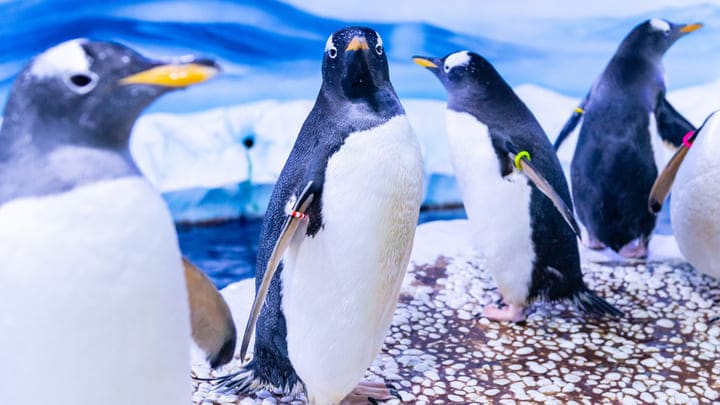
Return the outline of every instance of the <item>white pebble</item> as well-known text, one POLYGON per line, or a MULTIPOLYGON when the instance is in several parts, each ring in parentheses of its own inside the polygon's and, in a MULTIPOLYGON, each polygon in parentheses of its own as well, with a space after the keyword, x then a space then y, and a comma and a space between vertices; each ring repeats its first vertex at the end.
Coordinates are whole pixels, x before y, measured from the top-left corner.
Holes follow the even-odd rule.
POLYGON ((658 320, 657 320, 656 324, 661 327, 666 328, 672 328, 674 327, 674 323, 671 320, 663 318, 658 320))

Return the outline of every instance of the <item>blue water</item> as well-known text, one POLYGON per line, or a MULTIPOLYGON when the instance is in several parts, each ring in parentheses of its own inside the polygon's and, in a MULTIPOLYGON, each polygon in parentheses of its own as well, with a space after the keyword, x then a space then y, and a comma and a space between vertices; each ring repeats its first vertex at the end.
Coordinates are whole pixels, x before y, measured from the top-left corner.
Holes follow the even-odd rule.
MULTIPOLYGON (((181 249, 184 255, 206 272, 219 289, 231 283, 254 276, 258 241, 262 220, 258 219, 239 219, 215 224, 191 225, 178 224, 177 228, 181 249)), ((449 210, 421 212, 419 223, 429 222, 435 220, 444 220, 466 218, 463 208, 449 210)))

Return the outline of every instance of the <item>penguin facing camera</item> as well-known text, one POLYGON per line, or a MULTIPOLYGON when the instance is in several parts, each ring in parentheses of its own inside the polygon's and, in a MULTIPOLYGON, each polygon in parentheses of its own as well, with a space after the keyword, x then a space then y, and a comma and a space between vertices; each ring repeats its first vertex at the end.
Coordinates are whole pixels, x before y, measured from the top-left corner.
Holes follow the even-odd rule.
POLYGON ((525 308, 535 300, 570 300, 583 312, 598 315, 622 316, 621 312, 587 288, 583 281, 576 238, 579 234, 566 181, 556 155, 544 132, 530 111, 489 62, 479 55, 468 51, 458 51, 441 58, 413 57, 414 62, 435 74, 448 92, 447 131, 452 160, 470 223, 473 242, 486 258, 488 269, 497 282, 505 307, 487 306, 482 314, 492 320, 522 321, 525 317, 525 308))
POLYGON ((10 92, 0 133, 3 144, 0 154, 0 260, 0 345, 5 366, 0 373, 0 395, 6 403, 26 403, 30 396, 35 403, 79 404, 181 404, 190 400, 190 316, 182 262, 173 221, 160 194, 143 178, 127 148, 132 126, 145 107, 165 93, 210 79, 219 72, 214 62, 186 57, 177 63, 153 61, 124 46, 115 43, 75 40, 59 44, 36 57, 17 77, 10 92))
POLYGON ((579 219, 587 231, 587 246, 594 249, 602 249, 607 246, 628 258, 646 258, 650 238, 657 218, 646 209, 650 190, 657 176, 662 144, 661 140, 679 148, 685 134, 696 129, 667 101, 662 56, 679 38, 702 27, 700 23, 684 25, 675 24, 665 20, 655 18, 637 25, 624 39, 605 69, 562 129, 555 143, 556 151, 582 119, 579 137, 571 165, 572 192, 579 219))
POLYGON ((361 381, 365 372, 380 350, 392 319, 411 250, 422 196, 423 168, 420 146, 390 81, 388 65, 382 38, 372 28, 348 27, 334 33, 327 39, 322 66, 322 85, 314 106, 303 125, 274 189, 260 235, 256 279, 256 296, 241 348, 241 357, 246 353, 249 338, 255 328, 254 358, 240 373, 226 377, 219 387, 220 391, 246 392, 264 388, 280 389, 284 393, 304 390, 310 403, 320 404, 357 403, 389 399, 398 394, 383 384, 361 381))

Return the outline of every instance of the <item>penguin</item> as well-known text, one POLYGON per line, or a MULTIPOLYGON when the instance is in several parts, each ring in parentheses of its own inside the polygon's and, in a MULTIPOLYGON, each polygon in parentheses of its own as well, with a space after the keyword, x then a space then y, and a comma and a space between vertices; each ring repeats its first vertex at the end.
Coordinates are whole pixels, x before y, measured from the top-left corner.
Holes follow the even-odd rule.
POLYGON ((647 211, 647 202, 651 186, 656 179, 662 146, 661 139, 675 147, 679 146, 684 135, 695 128, 666 100, 665 75, 661 58, 677 39, 702 27, 700 23, 680 25, 661 19, 654 18, 639 24, 627 35, 602 73, 560 132, 554 146, 557 151, 564 140, 582 119, 578 141, 571 164, 572 193, 579 218, 587 230, 587 246, 593 249, 603 249, 607 246, 627 258, 642 259, 646 257, 649 240, 656 223, 656 217, 647 211))
POLYGON ((140 173, 127 148, 132 126, 145 107, 165 93, 210 79, 219 69, 211 60, 184 58, 175 63, 153 61, 120 44, 79 39, 58 44, 33 59, 18 75, 8 96, 0 136, 0 259, 0 357, 4 366, 0 372, 0 398, 9 403, 104 404, 178 404, 190 401, 190 317, 182 262, 173 221, 162 197, 140 173))
POLYGON ((672 188, 672 202, 670 206, 671 221, 674 235, 680 250, 686 259, 699 271, 720 280, 720 255, 717 248, 720 244, 720 218, 717 214, 720 210, 720 163, 716 160, 720 149, 720 114, 716 111, 709 116, 697 131, 687 132, 681 146, 658 177, 650 193, 649 202, 649 210, 655 214, 660 211, 668 193, 672 188))
POLYGON ((205 353, 206 359, 212 368, 217 368, 228 363, 232 360, 236 344, 236 330, 232 314, 226 302, 215 286, 205 273, 186 258, 182 258, 189 302, 192 337, 197 347, 205 353))
POLYGON ((484 308, 482 315, 492 320, 520 322, 525 319, 525 308, 535 300, 570 300, 582 311, 595 315, 622 316, 621 312, 587 288, 583 281, 576 237, 579 231, 573 212, 568 188, 558 159, 543 130, 531 112, 489 62, 478 54, 466 50, 452 53, 442 58, 415 56, 413 60, 436 75, 448 93, 447 116, 447 131, 452 160, 470 223, 474 243, 487 259, 487 267, 497 283, 505 306, 501 308, 493 305, 484 308))
POLYGON ((314 106, 303 125, 272 193, 260 235, 256 277, 256 295, 240 350, 243 359, 256 322, 254 357, 241 372, 225 377, 217 387, 216 392, 247 392, 262 388, 278 389, 285 393, 304 391, 311 404, 365 403, 369 401, 390 399, 398 394, 383 383, 361 382, 363 375, 380 350, 392 319, 411 250, 422 196, 423 168, 420 146, 391 83, 383 40, 377 32, 367 27, 346 27, 332 34, 327 40, 322 65, 322 84, 314 106))

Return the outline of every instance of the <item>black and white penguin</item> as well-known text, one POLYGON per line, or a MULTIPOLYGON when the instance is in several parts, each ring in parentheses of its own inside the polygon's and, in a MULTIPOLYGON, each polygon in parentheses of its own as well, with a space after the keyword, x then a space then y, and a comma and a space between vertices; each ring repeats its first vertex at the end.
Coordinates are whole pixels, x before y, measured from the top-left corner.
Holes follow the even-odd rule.
POLYGON ((343 400, 367 403, 369 398, 388 399, 390 391, 384 384, 360 383, 366 370, 380 350, 394 313, 401 284, 409 259, 422 196, 423 164, 419 144, 390 81, 388 65, 382 39, 373 29, 349 26, 336 32, 327 39, 322 67, 322 85, 315 104, 303 126, 273 192, 260 236, 256 278, 257 294, 241 351, 243 355, 258 312, 253 359, 241 373, 227 378, 219 389, 245 392, 263 387, 274 387, 290 393, 305 388, 308 400, 315 404, 336 404, 343 400))
POLYGON ((651 19, 635 27, 622 42, 603 72, 565 125, 555 142, 556 151, 582 118, 580 133, 571 166, 572 193, 579 218, 588 232, 586 240, 589 247, 599 250, 607 246, 629 258, 643 258, 647 256, 647 246, 657 218, 646 209, 650 189, 657 175, 663 140, 676 147, 680 145, 684 135, 695 128, 673 108, 666 98, 665 79, 662 57, 677 39, 700 28, 701 24, 677 25, 662 19, 651 19))
POLYGON ((670 209, 673 232, 679 248, 683 255, 698 271, 720 279, 720 217, 720 163, 717 158, 720 151, 720 114, 714 111, 697 131, 688 133, 683 140, 683 144, 659 176, 650 193, 649 209, 654 213, 659 212, 668 193, 672 187, 672 201, 670 209))
POLYGON ((128 142, 134 122, 147 105, 170 90, 204 81, 219 71, 212 61, 185 59, 175 64, 151 61, 123 45, 75 39, 52 48, 36 57, 17 77, 9 95, 0 132, 0 259, 0 342, 3 367, 0 373, 0 396, 4 403, 107 404, 182 404, 190 400, 190 324, 188 300, 182 262, 173 221, 161 196, 141 175, 129 153, 128 142))
POLYGON ((415 57, 414 62, 434 72, 448 92, 447 131, 453 164, 471 226, 474 243, 487 260, 487 266, 497 283, 506 307, 487 306, 482 314, 490 319, 520 321, 524 319, 524 308, 537 299, 553 300, 570 299, 584 312, 620 316, 620 312, 587 288, 582 279, 576 236, 578 229, 571 209, 572 205, 566 181, 556 155, 544 132, 530 111, 488 61, 473 52, 459 51, 442 58, 415 57))

